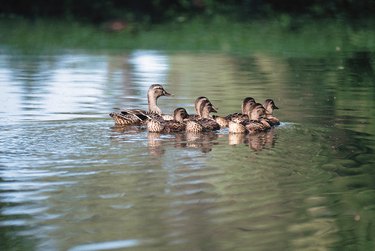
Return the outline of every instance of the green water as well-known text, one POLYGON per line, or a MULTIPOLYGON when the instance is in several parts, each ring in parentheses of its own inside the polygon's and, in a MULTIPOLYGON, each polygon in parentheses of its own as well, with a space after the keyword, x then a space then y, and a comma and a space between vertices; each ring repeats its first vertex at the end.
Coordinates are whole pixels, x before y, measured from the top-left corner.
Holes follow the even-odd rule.
POLYGON ((375 189, 375 150, 374 53, 367 51, 334 51, 323 56, 308 56, 278 55, 256 52, 236 56, 223 53, 183 52, 167 53, 163 51, 137 50, 116 54, 75 51, 59 54, 29 55, 6 53, 0 54, 0 250, 284 250, 374 250, 375 189), (150 83, 163 83, 167 91, 173 93, 174 97, 162 97, 158 104, 166 114, 181 106, 192 112, 195 98, 202 95, 209 97, 222 115, 240 110, 241 99, 249 95, 259 101, 272 97, 280 108, 274 113, 283 123, 268 133, 249 137, 228 135, 227 131, 197 135, 186 134, 158 135, 135 129, 127 130, 115 127, 108 113, 121 107, 146 108, 146 93, 150 83))

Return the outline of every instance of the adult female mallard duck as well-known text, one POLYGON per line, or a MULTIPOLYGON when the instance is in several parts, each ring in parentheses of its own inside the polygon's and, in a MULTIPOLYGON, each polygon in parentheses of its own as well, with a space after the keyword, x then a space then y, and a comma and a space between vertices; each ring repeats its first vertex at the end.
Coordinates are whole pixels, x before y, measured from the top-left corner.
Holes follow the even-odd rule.
POLYGON ((211 117, 210 113, 212 112, 216 113, 217 111, 213 106, 211 102, 207 100, 203 100, 202 102, 201 100, 201 105, 199 114, 202 115, 197 119, 193 119, 189 118, 187 121, 186 130, 188 132, 198 132, 211 131, 218 130, 220 129, 220 125, 211 117))
POLYGON ((154 114, 158 116, 162 116, 161 109, 157 105, 157 99, 162 96, 168 96, 172 95, 164 89, 162 85, 158 84, 152 84, 149 88, 147 95, 148 101, 148 111, 137 109, 126 109, 121 111, 117 113, 114 112, 109 114, 114 120, 116 125, 141 125, 150 117, 146 115, 152 115, 154 114))
POLYGON ((280 123, 279 119, 277 117, 273 116, 273 110, 275 109, 279 109, 275 104, 273 100, 271 99, 266 99, 263 105, 266 110, 266 119, 271 126, 279 125, 280 123))
POLYGON ((242 118, 236 118, 230 121, 229 124, 229 133, 247 133, 254 134, 258 132, 265 131, 271 128, 271 127, 267 121, 267 120, 263 118, 266 116, 266 111, 264 107, 260 104, 258 103, 254 103, 250 108, 250 110, 248 114, 248 120, 242 120, 242 118))
POLYGON ((178 108, 174 110, 173 120, 165 120, 161 117, 150 117, 147 121, 147 128, 149 132, 163 133, 180 132, 185 131, 186 125, 185 121, 184 121, 188 116, 188 114, 184 108, 178 108))

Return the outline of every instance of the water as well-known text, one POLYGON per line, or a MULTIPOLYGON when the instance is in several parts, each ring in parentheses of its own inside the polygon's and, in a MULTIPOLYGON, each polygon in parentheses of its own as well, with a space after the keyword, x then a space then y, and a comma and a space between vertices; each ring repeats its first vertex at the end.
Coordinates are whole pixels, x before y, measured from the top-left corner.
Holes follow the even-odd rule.
POLYGON ((367 52, 333 52, 325 58, 278 56, 258 54, 239 56, 210 53, 181 53, 167 54, 157 51, 137 51, 123 55, 95 54, 74 51, 69 53, 44 56, 0 54, 0 152, 0 250, 276 250, 323 250, 375 250, 375 224, 375 153, 374 54, 367 52), (242 97, 251 96, 260 101, 272 97, 280 108, 274 113, 283 123, 268 133, 255 136, 230 136, 226 130, 199 135, 183 134, 169 135, 149 134, 143 130, 116 128, 108 114, 122 107, 147 107, 146 92, 151 83, 162 83, 175 96, 160 98, 159 105, 167 114, 180 105, 192 113, 194 99, 202 94, 209 97, 222 115, 240 110, 242 97))

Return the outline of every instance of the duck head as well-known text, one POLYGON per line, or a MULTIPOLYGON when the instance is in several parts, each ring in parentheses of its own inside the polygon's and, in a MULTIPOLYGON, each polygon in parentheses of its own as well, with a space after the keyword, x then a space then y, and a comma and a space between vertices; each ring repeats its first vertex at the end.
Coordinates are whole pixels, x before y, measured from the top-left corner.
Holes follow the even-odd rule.
POLYGON ((198 97, 195 101, 195 110, 197 115, 202 116, 201 113, 201 109, 205 102, 207 102, 211 103, 211 104, 213 108, 213 109, 217 110, 218 109, 214 106, 213 105, 207 97, 202 96, 198 97))
POLYGON ((160 109, 157 105, 157 99, 162 96, 170 96, 173 94, 168 93, 163 87, 162 85, 158 84, 154 84, 150 86, 148 92, 148 100, 149 112, 154 113, 161 114, 161 110, 160 109))
POLYGON ((259 103, 256 103, 251 106, 249 111, 248 114, 250 120, 254 120, 258 121, 266 116, 266 110, 263 106, 263 105, 259 103))
POLYGON ((168 93, 163 87, 162 85, 158 84, 153 84, 149 87, 148 94, 154 96, 156 98, 163 96, 170 96, 173 94, 168 93))
POLYGON ((250 112, 250 107, 254 104, 256 103, 255 99, 251 97, 248 97, 244 98, 244 99, 242 103, 241 110, 242 108, 242 114, 248 114, 249 110, 250 112))
POLYGON ((179 122, 183 122, 185 118, 186 119, 189 116, 187 112, 184 108, 176 108, 174 111, 174 120, 178 121, 179 122))
POLYGON ((279 109, 275 104, 273 100, 271 99, 266 99, 263 106, 264 106, 268 113, 269 112, 271 114, 272 114, 274 109, 279 109))
POLYGON ((200 114, 201 106, 202 102, 206 102, 207 100, 209 102, 208 98, 203 96, 198 97, 195 101, 194 106, 195 104, 195 108, 196 114, 200 116, 200 114))
POLYGON ((200 114, 202 118, 210 118, 210 113, 213 112, 213 113, 217 113, 217 111, 215 107, 214 107, 210 101, 202 101, 200 109, 200 114))

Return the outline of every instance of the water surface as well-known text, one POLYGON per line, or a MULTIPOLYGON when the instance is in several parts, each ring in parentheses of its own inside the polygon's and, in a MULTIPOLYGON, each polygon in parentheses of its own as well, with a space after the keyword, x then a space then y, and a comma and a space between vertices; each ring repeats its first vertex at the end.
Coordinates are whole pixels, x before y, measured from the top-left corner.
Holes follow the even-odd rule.
POLYGON ((95 54, 74 51, 63 54, 35 55, 0 54, 0 246, 1 250, 247 250, 327 250, 375 250, 375 174, 374 167, 375 117, 374 54, 369 52, 335 52, 322 58, 265 55, 257 53, 239 56, 215 53, 180 53, 166 54, 160 51, 137 51, 121 54, 95 54), (241 99, 250 95, 260 102, 272 97, 280 108, 274 113, 283 123, 269 132, 254 136, 228 135, 226 130, 203 134, 152 134, 136 128, 116 128, 107 113, 123 108, 143 108, 147 106, 146 93, 150 83, 161 83, 175 96, 159 98, 159 105, 166 114, 181 106, 192 112, 195 98, 202 95, 209 97, 222 115, 240 110, 241 99))

